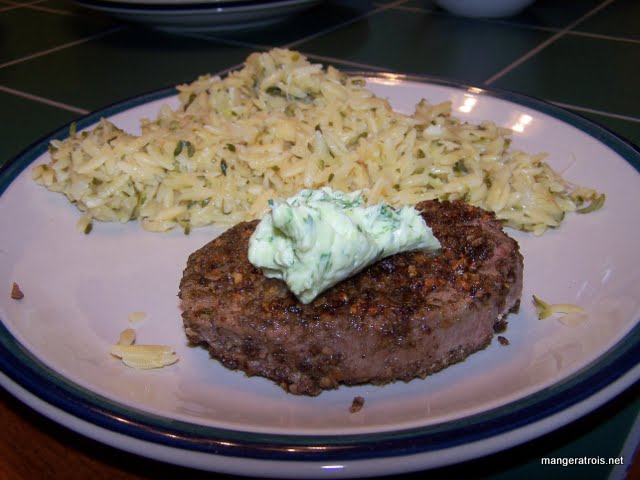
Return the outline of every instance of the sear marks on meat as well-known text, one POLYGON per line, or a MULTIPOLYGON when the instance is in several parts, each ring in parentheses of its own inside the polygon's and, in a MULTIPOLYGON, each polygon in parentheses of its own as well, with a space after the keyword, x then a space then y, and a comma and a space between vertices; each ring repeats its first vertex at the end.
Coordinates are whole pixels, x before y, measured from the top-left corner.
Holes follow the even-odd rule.
POLYGON ((280 280, 267 278, 247 260, 248 241, 258 221, 240 223, 189 256, 180 286, 185 332, 191 343, 205 345, 213 357, 229 368, 242 370, 249 376, 258 375, 271 379, 291 394, 314 395, 341 385, 378 384, 423 378, 465 358, 490 344, 496 326, 508 312, 517 310, 522 288, 523 262, 517 242, 506 235, 493 214, 461 202, 425 201, 416 206, 444 248, 438 253, 402 253, 384 259, 326 291, 308 305, 301 304, 280 280))

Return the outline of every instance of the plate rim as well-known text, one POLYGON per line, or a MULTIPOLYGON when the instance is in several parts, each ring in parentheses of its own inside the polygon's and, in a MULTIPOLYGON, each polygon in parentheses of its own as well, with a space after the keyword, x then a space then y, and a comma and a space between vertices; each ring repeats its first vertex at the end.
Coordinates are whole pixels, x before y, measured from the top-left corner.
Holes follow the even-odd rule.
POLYGON ((178 8, 194 6, 201 6, 206 5, 210 8, 217 6, 227 6, 230 4, 255 4, 268 3, 279 0, 186 0, 182 1, 178 0, 71 0, 75 3, 80 3, 84 5, 88 4, 92 4, 120 6, 131 8, 154 8, 158 7, 167 8, 178 8))
POLYGON ((206 13, 217 13, 221 14, 246 12, 267 11, 277 8, 307 5, 312 6, 324 0, 222 0, 218 2, 208 3, 204 0, 197 3, 178 3, 156 4, 115 2, 107 0, 72 0, 77 4, 86 8, 107 12, 118 12, 132 14, 137 14, 141 16, 166 15, 198 15, 206 13))
MULTIPOLYGON (((0 318, 0 384, 12 392, 16 385, 48 405, 94 426, 151 444, 173 447, 179 450, 261 460, 293 462, 332 461, 356 461, 376 458, 403 457, 459 447, 474 442, 482 442, 500 435, 519 432, 520 443, 552 431, 594 410, 640 380, 640 321, 613 346, 576 372, 545 388, 502 406, 457 419, 421 427, 387 431, 343 435, 323 434, 318 435, 261 433, 226 429, 180 421, 131 408, 86 390, 43 364, 13 337, 0 318), (523 429, 542 425, 544 420, 564 412, 573 412, 560 422, 540 428, 529 439, 523 429)), ((640 148, 609 129, 579 115, 534 97, 490 87, 485 87, 424 75, 353 71, 345 69, 345 73, 383 80, 391 75, 393 79, 465 90, 521 105, 551 116, 582 131, 617 153, 638 172, 640 168, 640 148)), ((17 176, 45 152, 50 141, 66 137, 71 124, 75 123, 78 129, 86 128, 99 120, 150 102, 177 95, 176 87, 167 87, 121 101, 83 116, 71 123, 42 137, 0 168, 0 196, 11 185, 17 176)), ((29 405, 45 414, 44 409, 29 405)), ((490 454, 502 449, 496 446, 490 454)))

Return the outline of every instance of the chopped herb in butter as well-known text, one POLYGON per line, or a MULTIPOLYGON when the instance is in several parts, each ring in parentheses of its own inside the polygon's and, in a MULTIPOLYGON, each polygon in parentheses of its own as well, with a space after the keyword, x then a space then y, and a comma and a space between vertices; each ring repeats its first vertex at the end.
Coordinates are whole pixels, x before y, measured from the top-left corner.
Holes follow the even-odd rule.
POLYGON ((441 246, 417 210, 411 207, 403 207, 396 210, 383 203, 365 207, 361 192, 344 193, 325 187, 319 190, 305 190, 283 202, 269 201, 271 209, 260 222, 250 240, 248 256, 251 263, 262 270, 267 277, 283 280, 302 303, 309 303, 322 292, 380 259, 400 252, 418 250, 437 251, 441 246))

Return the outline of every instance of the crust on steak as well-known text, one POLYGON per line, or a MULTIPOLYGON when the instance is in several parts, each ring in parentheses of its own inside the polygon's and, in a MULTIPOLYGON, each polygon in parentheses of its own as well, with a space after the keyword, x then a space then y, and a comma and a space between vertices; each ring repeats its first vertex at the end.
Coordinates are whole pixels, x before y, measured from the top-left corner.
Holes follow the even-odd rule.
POLYGON ((425 201, 416 206, 443 246, 439 253, 414 252, 398 254, 382 260, 326 291, 308 305, 301 304, 280 280, 267 278, 247 260, 248 241, 258 221, 240 223, 190 255, 180 283, 182 314, 186 335, 192 343, 206 346, 212 356, 228 368, 242 370, 249 376, 259 375, 270 379, 292 394, 315 395, 343 384, 352 385, 367 383, 378 384, 423 378, 465 358, 490 344, 496 323, 518 308, 522 288, 523 262, 517 242, 505 234, 493 214, 461 202, 425 201))

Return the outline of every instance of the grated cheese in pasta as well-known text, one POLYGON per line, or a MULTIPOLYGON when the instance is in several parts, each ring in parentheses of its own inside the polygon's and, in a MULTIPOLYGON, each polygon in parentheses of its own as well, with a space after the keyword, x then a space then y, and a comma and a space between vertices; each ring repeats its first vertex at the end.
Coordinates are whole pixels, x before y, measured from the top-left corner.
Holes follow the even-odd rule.
POLYGON ((394 206, 415 204, 426 199, 463 200, 491 211, 507 226, 539 234, 559 226, 567 212, 575 211, 583 202, 601 205, 605 198, 589 188, 573 188, 544 161, 544 155, 533 155, 510 149, 509 131, 488 121, 477 124, 464 123, 452 116, 450 102, 433 105, 422 99, 411 116, 396 112, 385 99, 379 98, 366 88, 364 79, 313 63, 297 52, 275 48, 268 52, 249 55, 242 69, 223 77, 204 75, 190 84, 178 86, 180 106, 176 111, 165 105, 154 120, 141 120, 141 136, 129 135, 105 119, 89 132, 72 132, 67 140, 51 142, 49 163, 34 167, 33 179, 53 191, 65 194, 84 214, 78 227, 87 234, 91 229, 91 221, 126 222, 137 218, 146 230, 160 232, 179 227, 188 233, 191 228, 215 224, 229 225, 262 216, 269 199, 292 196, 303 189, 328 185, 343 191, 361 190, 369 203, 385 201, 394 206))

